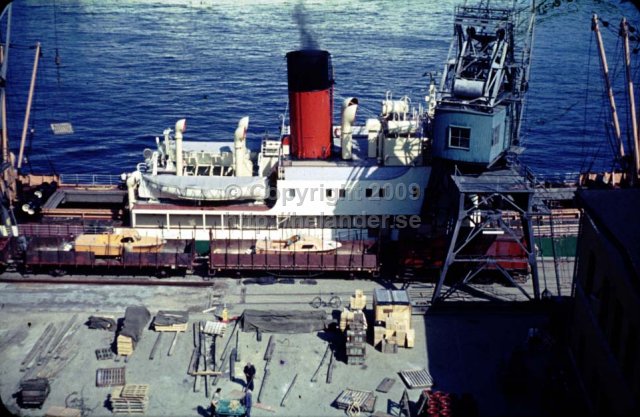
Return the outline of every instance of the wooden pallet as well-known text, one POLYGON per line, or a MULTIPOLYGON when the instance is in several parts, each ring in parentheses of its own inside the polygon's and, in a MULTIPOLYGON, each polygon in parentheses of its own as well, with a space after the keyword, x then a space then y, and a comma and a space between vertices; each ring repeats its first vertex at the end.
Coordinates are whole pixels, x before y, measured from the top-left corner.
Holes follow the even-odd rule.
POLYGON ((404 381, 408 388, 431 388, 433 385, 433 380, 429 372, 425 368, 420 370, 407 370, 398 372, 404 381))
POLYGON ((112 399, 111 403, 113 414, 145 414, 148 403, 147 401, 134 400, 124 399, 112 399))
POLYGON ((181 324, 167 325, 155 325, 154 323, 154 330, 157 332, 186 332, 188 324, 189 323, 179 323, 181 324))
POLYGON ((348 410, 351 406, 356 405, 360 407, 360 411, 369 412, 374 412, 375 404, 377 398, 372 391, 365 391, 355 390, 347 388, 341 392, 335 401, 335 404, 338 408, 348 410))
POLYGON ((202 330, 204 333, 212 335, 224 335, 225 332, 227 327, 227 323, 208 321, 206 321, 205 324, 204 328, 202 330))
POLYGON ((143 399, 148 397, 149 385, 147 384, 128 384, 121 388, 120 392, 119 397, 124 398, 132 398, 143 399))
POLYGON ((112 409, 114 414, 145 414, 148 403, 149 397, 148 398, 149 385, 145 384, 130 384, 115 389, 112 393, 110 398, 112 409))
POLYGON ((120 367, 118 368, 101 368, 97 369, 96 374, 96 386, 101 387, 116 386, 125 385, 125 367, 120 367))
POLYGON ((376 388, 376 391, 385 393, 389 392, 391 388, 394 384, 396 379, 385 377, 376 388))
POLYGON ((97 360, 105 360, 112 359, 114 356, 114 352, 109 348, 102 348, 100 349, 96 349, 95 352, 97 360))

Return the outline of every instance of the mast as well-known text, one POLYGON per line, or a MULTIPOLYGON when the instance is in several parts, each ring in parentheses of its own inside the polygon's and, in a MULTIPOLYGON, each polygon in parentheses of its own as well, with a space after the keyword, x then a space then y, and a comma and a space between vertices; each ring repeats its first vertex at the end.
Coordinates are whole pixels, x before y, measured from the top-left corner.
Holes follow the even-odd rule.
POLYGON ((615 100, 612 89, 609 77, 609 71, 601 33, 599 29, 598 18, 597 14, 594 14, 592 20, 592 29, 596 34, 598 48, 603 69, 603 73, 605 81, 605 85, 607 92, 611 109, 615 133, 615 137, 619 150, 618 159, 622 160, 625 156, 623 142, 622 144, 620 126, 616 108, 615 100))
POLYGON ((17 165, 18 170, 21 168, 23 159, 24 147, 26 139, 31 108, 32 104, 37 72, 40 54, 40 45, 39 41, 36 45, 36 51, 35 55, 29 92, 28 95, 27 105, 25 115, 21 140, 17 165))
POLYGON ((10 45, 11 23, 11 1, 0 1, 0 20, 6 18, 5 39, 5 43, 0 50, 0 133, 1 137, 0 148, 0 152, 2 159, 0 166, 0 236, 18 235, 15 218, 13 214, 13 203, 15 199, 16 189, 16 176, 13 164, 13 156, 9 149, 6 112, 6 93, 5 88, 8 64, 8 60, 10 45))
POLYGON ((629 163, 630 178, 630 182, 632 186, 638 182, 638 177, 640 174, 640 152, 638 138, 638 131, 637 118, 635 104, 634 89, 631 71, 630 57, 629 38, 629 30, 626 18, 622 18, 620 26, 620 33, 623 37, 623 41, 625 58, 625 64, 627 84, 627 91, 629 100, 631 117, 632 137, 628 146, 630 150, 633 149, 633 163, 629 163))

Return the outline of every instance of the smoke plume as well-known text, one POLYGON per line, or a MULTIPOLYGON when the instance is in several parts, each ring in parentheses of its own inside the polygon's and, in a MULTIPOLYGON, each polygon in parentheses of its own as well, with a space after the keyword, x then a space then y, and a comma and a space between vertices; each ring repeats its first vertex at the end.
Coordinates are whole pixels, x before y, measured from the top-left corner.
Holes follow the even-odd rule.
POLYGON ((300 41, 302 49, 319 49, 318 44, 314 38, 314 34, 307 26, 307 19, 303 4, 299 2, 294 8, 293 17, 298 27, 300 35, 300 41))

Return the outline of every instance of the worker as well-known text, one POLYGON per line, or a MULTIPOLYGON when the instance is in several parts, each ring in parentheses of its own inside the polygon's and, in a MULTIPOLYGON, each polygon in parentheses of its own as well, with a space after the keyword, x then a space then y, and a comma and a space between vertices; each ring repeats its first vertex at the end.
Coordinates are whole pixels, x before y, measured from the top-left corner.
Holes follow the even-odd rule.
POLYGON ((221 388, 217 388, 212 398, 211 405, 211 416, 214 417, 216 416, 216 409, 220 400, 221 396, 221 388))
POLYGON ((244 368, 244 373, 246 380, 246 389, 249 390, 253 390, 254 388, 254 379, 256 372, 256 370, 254 366, 251 362, 247 362, 246 366, 244 368))
POLYGON ((246 389, 244 400, 245 412, 245 416, 247 417, 251 417, 252 397, 252 390, 248 388, 246 389))

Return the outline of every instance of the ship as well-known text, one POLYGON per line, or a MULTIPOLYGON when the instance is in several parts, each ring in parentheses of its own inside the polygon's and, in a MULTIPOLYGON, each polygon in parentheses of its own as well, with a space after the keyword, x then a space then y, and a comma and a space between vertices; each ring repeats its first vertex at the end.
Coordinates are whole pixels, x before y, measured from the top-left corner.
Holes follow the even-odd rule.
POLYGON ((123 262, 130 249, 94 251, 90 260, 75 248, 62 255, 51 253, 51 238, 68 245, 71 236, 99 233, 108 222, 109 233, 119 237, 128 228, 153 242, 169 242, 134 256, 140 266, 174 267, 151 257, 170 249, 193 257, 207 256, 209 274, 224 270, 328 272, 379 274, 385 257, 394 252, 389 249, 405 238, 446 232, 432 229, 431 219, 437 217, 444 182, 461 167, 477 173, 503 164, 519 152, 519 135, 528 81, 535 14, 535 8, 499 7, 482 3, 456 6, 451 46, 439 86, 432 76, 427 96, 418 101, 389 91, 380 100, 379 115, 356 124, 359 99, 351 96, 343 100, 338 124, 334 122, 334 76, 332 56, 327 50, 305 48, 287 53, 288 118, 283 117, 278 137, 265 137, 257 150, 247 145, 250 116, 239 119, 232 140, 188 140, 187 119, 181 119, 158 135, 131 172, 122 173, 119 185, 67 183, 59 177, 19 177, 21 196, 9 195, 4 206, 11 207, 18 198, 23 209, 19 225, 9 210, 3 211, 2 235, 20 237, 22 248, 37 266, 58 267, 95 263, 94 255, 113 254, 113 263, 123 262), (296 235, 313 242, 303 250, 293 250, 285 243, 296 235), (65 222, 42 221, 65 217, 65 222), (77 209, 73 201, 82 201, 77 209))

